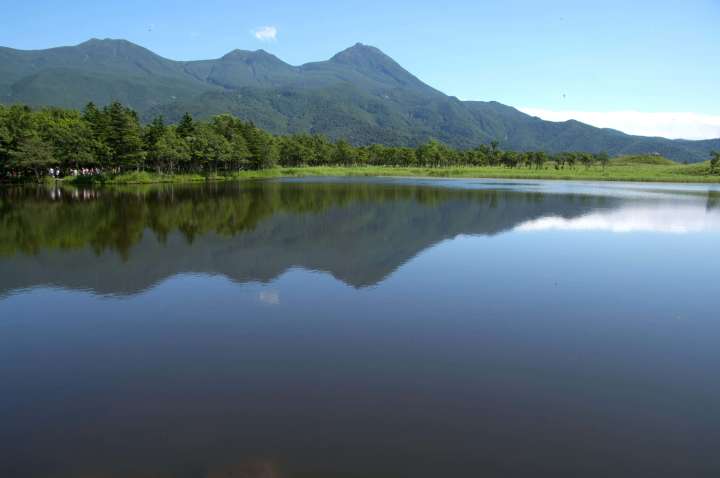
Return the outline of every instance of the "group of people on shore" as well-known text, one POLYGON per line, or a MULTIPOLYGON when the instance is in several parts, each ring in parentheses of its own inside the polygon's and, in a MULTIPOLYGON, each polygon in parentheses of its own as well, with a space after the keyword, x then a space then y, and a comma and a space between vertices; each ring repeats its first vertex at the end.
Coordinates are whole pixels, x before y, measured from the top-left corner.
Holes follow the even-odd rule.
POLYGON ((75 177, 80 176, 93 176, 97 175, 102 174, 102 170, 96 167, 92 168, 71 168, 65 172, 60 169, 62 168, 55 168, 51 167, 48 171, 50 177, 57 179, 66 176, 71 176, 75 177))

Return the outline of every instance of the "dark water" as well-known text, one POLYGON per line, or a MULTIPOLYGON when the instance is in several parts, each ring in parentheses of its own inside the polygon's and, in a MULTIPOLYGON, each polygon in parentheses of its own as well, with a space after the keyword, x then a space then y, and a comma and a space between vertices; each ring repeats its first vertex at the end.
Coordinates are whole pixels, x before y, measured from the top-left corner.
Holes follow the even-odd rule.
POLYGON ((720 476, 720 192, 714 187, 526 182, 341 179, 94 190, 7 189, 0 191, 0 478, 17 477, 357 477, 720 476))

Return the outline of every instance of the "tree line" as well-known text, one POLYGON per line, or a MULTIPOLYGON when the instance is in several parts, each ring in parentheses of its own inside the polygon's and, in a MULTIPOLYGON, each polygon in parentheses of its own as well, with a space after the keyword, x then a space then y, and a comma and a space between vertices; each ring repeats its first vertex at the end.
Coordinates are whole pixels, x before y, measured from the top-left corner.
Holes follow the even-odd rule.
POLYGON ((466 150, 453 149, 433 139, 417 147, 398 147, 378 145, 356 147, 343 140, 333 142, 318 134, 299 134, 287 136, 274 136, 247 122, 225 113, 200 122, 187 113, 177 125, 166 124, 162 117, 158 117, 148 124, 142 125, 136 112, 115 101, 102 108, 90 103, 81 111, 57 108, 32 109, 24 105, 0 106, 0 177, 41 179, 49 174, 64 176, 82 174, 116 174, 133 171, 145 171, 166 174, 188 173, 225 175, 241 170, 257 170, 280 166, 287 167, 333 165, 342 166, 415 166, 419 167, 490 166, 537 168, 554 167, 558 169, 608 164, 609 158, 606 153, 567 152, 550 156, 543 151, 520 152, 501 150, 496 141, 466 150))

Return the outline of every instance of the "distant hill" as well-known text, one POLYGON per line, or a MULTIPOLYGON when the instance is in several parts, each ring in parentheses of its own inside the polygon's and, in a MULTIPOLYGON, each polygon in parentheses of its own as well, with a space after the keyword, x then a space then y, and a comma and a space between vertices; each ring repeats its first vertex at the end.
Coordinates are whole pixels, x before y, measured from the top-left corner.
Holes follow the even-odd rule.
POLYGON ((455 147, 468 148, 497 139, 503 148, 521 150, 608 152, 612 155, 659 154, 677 161, 699 162, 707 159, 712 149, 720 149, 720 139, 697 141, 631 136, 615 130, 596 128, 576 121, 552 122, 529 116, 511 107, 495 102, 460 101, 428 86, 378 49, 358 43, 325 61, 293 66, 262 50, 254 51, 233 50, 219 59, 181 62, 167 59, 125 40, 93 39, 75 46, 29 51, 0 48, 0 102, 82 108, 89 100, 101 105, 117 99, 137 110, 146 121, 159 113, 176 122, 185 111, 199 117, 229 112, 277 134, 305 132, 322 133, 334 139, 344 138, 356 144, 382 143, 393 145, 417 145, 433 137, 455 147))

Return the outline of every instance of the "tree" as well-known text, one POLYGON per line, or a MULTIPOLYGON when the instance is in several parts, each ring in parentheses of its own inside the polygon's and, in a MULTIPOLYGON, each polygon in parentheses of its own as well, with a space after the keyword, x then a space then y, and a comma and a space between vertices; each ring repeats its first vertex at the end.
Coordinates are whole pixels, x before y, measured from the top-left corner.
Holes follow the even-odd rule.
POLYGON ((554 159, 555 163, 555 167, 557 170, 564 169, 565 165, 569 163, 569 157, 570 153, 564 152, 555 155, 554 159))
POLYGON ((232 150, 231 145, 222 135, 215 133, 211 128, 203 128, 202 131, 206 138, 205 143, 206 147, 205 154, 205 159, 207 166, 204 170, 208 173, 211 171, 218 172, 218 170, 225 172, 227 171, 232 159, 232 150))
POLYGON ((580 160, 587 169, 589 169, 592 165, 595 159, 593 155, 589 153, 581 153, 579 154, 580 160))
POLYGON ((335 145, 335 150, 333 154, 333 163, 347 166, 355 164, 357 159, 357 155, 355 149, 348 143, 344 140, 339 140, 335 145))
POLYGON ((604 171, 609 163, 610 159, 609 155, 605 152, 601 152, 601 153, 595 155, 595 160, 600 163, 603 169, 604 171))
POLYGON ((520 161, 520 157, 517 153, 509 151, 504 151, 501 155, 500 163, 504 166, 510 168, 514 168, 518 165, 520 161))
POLYGON ((141 132, 139 122, 136 114, 131 110, 125 108, 118 102, 113 102, 104 112, 108 118, 108 126, 106 142, 111 153, 111 158, 113 165, 123 168, 134 167, 139 171, 143 165, 145 154, 141 137, 141 132))
POLYGON ((177 127, 177 133, 181 138, 185 138, 193 136, 195 132, 195 126, 191 115, 186 112, 183 116, 180 122, 177 127))
POLYGON ((417 153, 418 162, 424 166, 437 167, 441 166, 448 160, 447 148, 441 143, 433 139, 418 148, 417 153))
POLYGON ((89 102, 85 107, 82 114, 82 118, 92 126, 96 133, 100 133, 100 129, 104 126, 104 119, 102 114, 93 102, 89 102))
POLYGON ((251 154, 244 136, 240 134, 236 134, 232 139, 230 143, 231 155, 232 160, 235 169, 244 169, 248 167, 251 154))
POLYGON ((534 153, 532 152, 523 152, 525 153, 520 153, 521 157, 520 161, 522 162, 524 166, 531 169, 534 163, 534 153))
POLYGON ((55 159, 57 159, 60 166, 66 171, 72 168, 79 169, 83 167, 91 167, 97 164, 96 153, 97 147, 95 143, 94 134, 90 125, 78 112, 71 112, 52 108, 43 110, 35 114, 37 129, 43 139, 52 145, 55 159))
POLYGON ((22 140, 18 146, 18 149, 10 153, 10 166, 19 169, 30 170, 35 176, 38 183, 48 171, 48 169, 58 164, 54 156, 54 152, 51 145, 45 141, 37 134, 32 134, 22 140))
POLYGON ((156 116, 153 120, 143 131, 143 140, 145 148, 152 148, 159 139, 165 133, 166 127, 163 116, 156 116))
POLYGON ((177 136, 174 129, 166 128, 162 136, 157 140, 155 148, 158 167, 162 168, 170 174, 174 174, 178 164, 189 162, 191 158, 191 152, 187 142, 177 136))
POLYGON ((94 103, 90 102, 86 106, 82 113, 82 119, 89 127, 92 133, 92 153, 94 158, 94 162, 101 165, 110 165, 112 162, 112 152, 107 142, 108 135, 108 115, 103 111, 98 110, 94 103))
POLYGON ((712 151, 711 154, 710 166, 710 170, 711 174, 720 173, 720 152, 716 151, 712 151))
MULTIPOLYGON (((417 157, 413 148, 406 147, 396 148, 397 163, 402 165, 409 166, 416 166, 417 157)), ((362 163, 362 159, 360 155, 355 148, 353 150, 355 153, 355 163, 362 163)))
MULTIPOLYGON (((215 116, 211 119, 210 124, 213 130, 224 137, 229 141, 242 132, 242 121, 228 114, 220 114, 222 115, 215 116)), ((186 121, 185 118, 182 119, 186 121)))
POLYGON ((279 143, 280 163, 284 166, 295 167, 311 163, 313 159, 311 151, 306 147, 298 136, 288 136, 281 139, 279 143))
POLYGON ((271 168, 278 162, 279 158, 278 149, 273 139, 268 133, 251 126, 247 132, 246 140, 250 155, 248 164, 250 168, 255 170, 271 168))
POLYGON ((532 156, 533 163, 537 169, 541 169, 545 166, 544 165, 547 160, 547 155, 544 151, 540 151, 538 152, 534 152, 532 156))
POLYGON ((33 114, 29 107, 20 105, 11 105, 5 112, 5 121, 6 133, 9 139, 7 146, 9 150, 16 150, 21 142, 26 138, 33 134, 35 130, 35 119, 33 114))
POLYGON ((496 139, 490 142, 488 161, 489 165, 494 166, 499 163, 500 157, 501 152, 499 148, 499 143, 496 139))
POLYGON ((10 132, 6 125, 5 108, 0 104, 0 175, 6 174, 9 164, 10 143, 11 139, 10 132))
POLYGON ((161 168, 160 159, 158 153, 158 142, 164 135, 166 131, 166 127, 162 116, 158 116, 147 126, 143 129, 142 136, 144 149, 146 153, 146 158, 155 169, 159 172, 161 168))
POLYGON ((490 164, 490 160, 491 150, 486 144, 482 144, 475 149, 471 151, 472 155, 472 165, 485 166, 490 164))
POLYGON ((571 169, 575 169, 575 164, 577 163, 578 157, 578 153, 567 153, 567 159, 568 165, 571 169))

